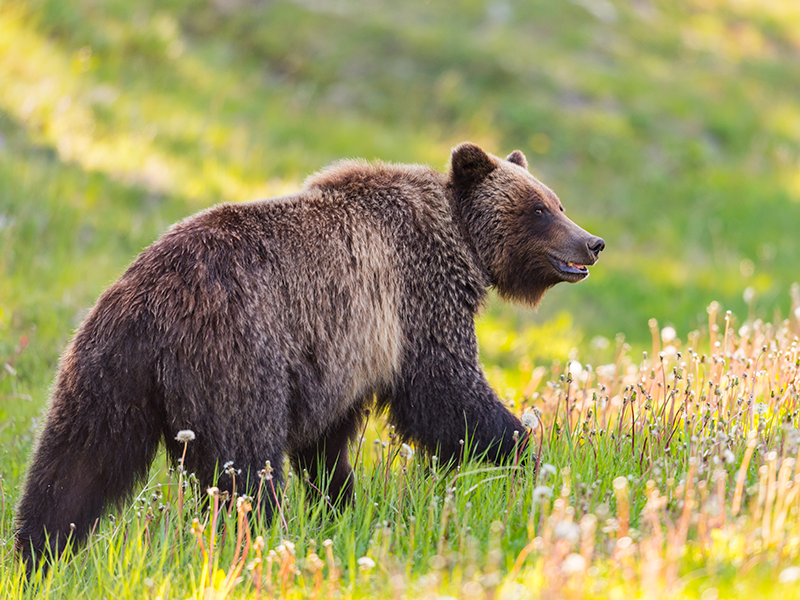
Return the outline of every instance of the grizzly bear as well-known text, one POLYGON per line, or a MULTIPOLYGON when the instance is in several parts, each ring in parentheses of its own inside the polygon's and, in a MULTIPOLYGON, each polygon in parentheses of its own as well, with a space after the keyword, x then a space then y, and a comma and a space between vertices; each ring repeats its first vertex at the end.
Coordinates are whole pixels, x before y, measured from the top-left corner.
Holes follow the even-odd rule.
POLYGON ((185 456, 185 468, 205 484, 231 489, 231 480, 217 465, 232 460, 250 494, 258 471, 269 461, 280 484, 285 455, 314 478, 324 476, 331 497, 349 499, 354 489, 347 452, 368 407, 375 401, 402 438, 445 461, 460 459, 461 441, 469 436, 472 452, 499 463, 517 452, 514 433, 524 429, 489 386, 479 364, 474 319, 492 285, 504 297, 535 305, 553 284, 584 280, 605 243, 568 220, 557 196, 528 172, 526 158, 517 150, 503 160, 468 142, 454 148, 447 174, 422 166, 344 161, 311 177, 297 194, 247 203, 218 205, 177 223, 138 257, 89 312, 63 356, 44 424, 35 449, 17 510, 16 547, 30 567, 47 549, 56 556, 68 540, 83 540, 105 506, 123 501, 147 472, 161 442, 176 463, 184 448, 174 437, 179 430, 192 429, 196 435, 185 456))

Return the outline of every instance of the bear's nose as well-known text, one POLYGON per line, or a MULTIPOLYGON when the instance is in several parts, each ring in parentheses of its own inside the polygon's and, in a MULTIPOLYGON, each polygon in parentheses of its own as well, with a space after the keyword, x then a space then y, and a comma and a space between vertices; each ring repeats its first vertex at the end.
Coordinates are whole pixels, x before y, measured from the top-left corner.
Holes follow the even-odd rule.
POLYGON ((596 257, 605 247, 605 243, 603 239, 598 237, 594 237, 587 241, 587 246, 590 252, 596 257))

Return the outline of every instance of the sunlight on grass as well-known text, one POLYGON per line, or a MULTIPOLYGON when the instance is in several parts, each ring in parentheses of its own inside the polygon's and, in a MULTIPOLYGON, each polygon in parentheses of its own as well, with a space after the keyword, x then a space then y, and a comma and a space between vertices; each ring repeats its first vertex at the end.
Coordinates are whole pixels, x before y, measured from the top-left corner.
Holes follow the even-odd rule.
POLYGON ((272 524, 261 522, 257 508, 262 493, 276 497, 269 468, 262 472, 257 499, 198 489, 196 479, 179 467, 157 473, 130 508, 101 523, 84 548, 63 557, 44 580, 35 575, 32 587, 23 587, 21 567, 15 562, 1 581, 5 598, 59 597, 63 594, 113 590, 117 597, 173 595, 203 599, 280 597, 293 598, 448 595, 478 599, 527 597, 533 589, 544 598, 649 597, 656 589, 659 598, 712 597, 746 598, 755 592, 799 598, 800 561, 800 387, 800 293, 795 293, 792 308, 797 316, 781 323, 745 322, 737 328, 732 314, 719 315, 718 305, 709 306, 709 329, 680 338, 673 329, 652 323, 653 351, 637 361, 622 346, 611 363, 592 370, 575 359, 520 401, 526 416, 527 462, 497 468, 469 462, 453 469, 415 452, 390 431, 387 442, 360 440, 358 454, 356 505, 339 511, 305 484, 308 473, 292 473, 280 497, 278 515, 272 524))
POLYGON ((800 4, 794 0, 684 0, 539 2, 309 1, 244 2, 7 0, 0 5, 0 502, 0 598, 365 598, 369 597, 558 598, 800 598, 800 398, 798 394, 800 292, 796 287, 787 310, 786 293, 797 276, 800 162, 800 4), (274 523, 262 522, 258 500, 210 494, 162 455, 136 499, 99 521, 87 545, 61 557, 48 576, 27 585, 11 548, 14 502, 61 348, 101 290, 174 221, 215 202, 247 200, 295 191, 308 174, 337 159, 357 156, 445 166, 450 147, 467 138, 500 155, 518 147, 528 154, 532 171, 560 195, 571 217, 609 243, 587 283, 552 290, 537 313, 491 301, 477 323, 482 360, 494 389, 533 429, 520 433, 538 457, 500 468, 470 462, 451 470, 407 446, 374 414, 354 449, 358 479, 355 506, 336 509, 297 472, 289 476, 274 523))
MULTIPOLYGON (((300 188, 297 182, 261 182, 253 178, 243 178, 230 167, 212 159, 204 160, 200 168, 178 155, 165 153, 154 146, 152 138, 159 127, 166 123, 180 131, 197 131, 199 144, 219 145, 219 130, 202 126, 208 116, 189 112, 185 106, 174 106, 175 113, 163 114, 164 102, 147 95, 137 97, 137 103, 156 106, 162 113, 157 120, 138 130, 115 129, 98 135, 92 105, 118 102, 119 92, 112 87, 94 84, 86 73, 92 60, 90 48, 83 50, 72 60, 28 25, 21 9, 9 4, 0 14, 0 106, 38 132, 43 140, 55 145, 63 162, 76 162, 88 171, 99 171, 119 178, 128 183, 141 185, 154 192, 175 194, 188 198, 216 197, 228 200, 247 200, 292 192, 300 188)), ((186 60, 181 63, 194 80, 209 80, 210 74, 203 77, 202 66, 196 61, 186 60)), ((226 86, 226 82, 216 81, 216 85, 226 86)))

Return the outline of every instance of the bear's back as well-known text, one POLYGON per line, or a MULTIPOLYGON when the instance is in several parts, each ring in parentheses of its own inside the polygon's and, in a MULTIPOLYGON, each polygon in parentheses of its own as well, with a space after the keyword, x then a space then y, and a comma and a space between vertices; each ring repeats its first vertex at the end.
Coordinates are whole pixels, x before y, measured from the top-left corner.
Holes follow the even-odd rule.
POLYGON ((290 196, 239 204, 221 204, 176 224, 137 259, 109 293, 136 299, 140 309, 152 314, 159 328, 148 335, 163 356, 158 379, 172 397, 203 395, 202 388, 216 377, 229 377, 232 369, 241 382, 270 363, 269 373, 285 368, 296 389, 291 404, 296 421, 291 428, 290 448, 318 434, 318 429, 331 415, 345 410, 360 397, 390 383, 400 370, 405 339, 403 307, 408 304, 409 287, 420 287, 414 280, 414 254, 424 239, 440 236, 436 231, 450 227, 443 175, 423 167, 342 163, 311 178, 303 190, 290 196), (202 371, 201 382, 185 374, 202 371))

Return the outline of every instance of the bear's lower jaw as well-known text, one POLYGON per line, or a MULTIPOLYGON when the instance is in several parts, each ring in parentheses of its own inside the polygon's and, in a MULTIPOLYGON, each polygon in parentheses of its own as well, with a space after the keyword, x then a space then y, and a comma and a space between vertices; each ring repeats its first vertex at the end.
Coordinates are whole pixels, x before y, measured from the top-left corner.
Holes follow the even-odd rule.
POLYGON ((562 280, 575 283, 588 277, 589 273, 588 269, 585 265, 561 260, 551 255, 547 255, 550 261, 558 273, 562 280))

